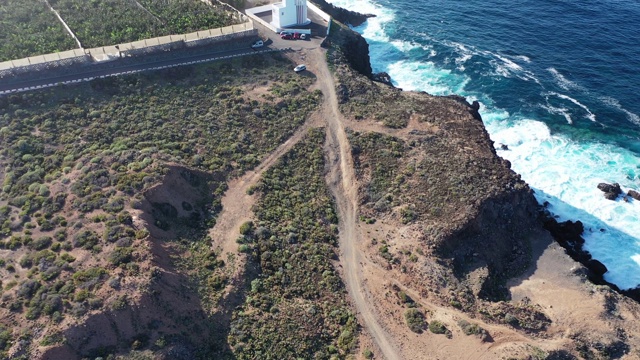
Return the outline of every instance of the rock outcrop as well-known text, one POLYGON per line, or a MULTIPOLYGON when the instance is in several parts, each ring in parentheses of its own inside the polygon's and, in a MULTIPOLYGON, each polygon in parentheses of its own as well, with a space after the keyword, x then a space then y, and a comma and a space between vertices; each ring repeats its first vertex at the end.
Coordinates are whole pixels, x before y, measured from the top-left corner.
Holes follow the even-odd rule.
POLYGON ((390 75, 388 73, 384 72, 379 72, 381 73, 377 73, 373 74, 373 80, 376 81, 392 86, 393 86, 390 75))
POLYGON ((356 32, 341 24, 335 23, 337 25, 332 27, 332 36, 328 37, 322 42, 321 46, 327 48, 331 46, 336 50, 331 56, 344 58, 351 68, 370 79, 374 78, 369 56, 369 46, 365 39, 356 32))
POLYGON ((314 0, 313 2, 321 8, 325 12, 332 16, 333 18, 342 23, 353 26, 358 26, 365 22, 369 17, 376 17, 372 14, 364 14, 334 6, 335 5, 331 4, 324 0, 314 0))
POLYGON ((632 198, 638 201, 640 201, 640 192, 633 190, 629 190, 627 194, 627 196, 632 198))
POLYGON ((482 122, 482 118, 479 112, 480 106, 479 102, 474 100, 471 104, 467 102, 467 101, 464 97, 457 95, 449 95, 444 97, 449 98, 450 98, 464 104, 469 107, 469 111, 472 116, 477 120, 481 122, 482 122))
POLYGON ((606 194, 603 195, 609 200, 615 200, 621 193, 622 195, 622 191, 619 184, 617 183, 610 184, 606 183, 599 183, 597 187, 606 194))

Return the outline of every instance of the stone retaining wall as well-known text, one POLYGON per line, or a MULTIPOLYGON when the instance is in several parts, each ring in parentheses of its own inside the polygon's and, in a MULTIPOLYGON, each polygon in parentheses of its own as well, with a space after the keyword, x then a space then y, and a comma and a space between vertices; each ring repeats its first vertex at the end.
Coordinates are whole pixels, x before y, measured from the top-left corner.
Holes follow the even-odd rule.
POLYGON ((8 61, 0 63, 0 79, 14 77, 33 72, 45 71, 80 65, 88 65, 125 58, 143 56, 170 51, 178 49, 223 43, 238 39, 257 36, 257 31, 254 27, 253 22, 249 21, 245 23, 221 28, 205 30, 187 34, 166 36, 141 40, 134 42, 89 49, 77 49, 61 52, 8 61))

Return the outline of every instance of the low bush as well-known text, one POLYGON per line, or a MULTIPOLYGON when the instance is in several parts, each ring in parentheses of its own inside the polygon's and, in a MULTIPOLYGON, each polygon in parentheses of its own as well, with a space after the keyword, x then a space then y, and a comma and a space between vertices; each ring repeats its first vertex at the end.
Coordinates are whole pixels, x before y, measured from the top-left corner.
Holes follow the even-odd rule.
MULTIPOLYGON (((414 332, 418 333, 422 333, 424 329, 426 324, 424 315, 420 310, 413 308, 405 310, 404 317, 408 327, 414 332)), ((430 330, 432 325, 429 325, 430 330)))
POLYGON ((429 323, 428 327, 431 332, 435 334, 445 334, 449 331, 448 330, 445 325, 441 322, 437 320, 434 320, 429 323))

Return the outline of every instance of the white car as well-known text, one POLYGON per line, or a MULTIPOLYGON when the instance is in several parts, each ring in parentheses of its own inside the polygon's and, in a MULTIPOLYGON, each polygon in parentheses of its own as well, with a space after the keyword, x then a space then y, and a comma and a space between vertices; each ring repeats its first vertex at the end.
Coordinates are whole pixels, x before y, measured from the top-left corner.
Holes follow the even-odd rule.
POLYGON ((294 70, 297 74, 298 73, 306 70, 306 65, 299 65, 295 67, 294 70))
POLYGON ((255 49, 258 48, 263 47, 264 45, 264 44, 263 40, 258 40, 254 42, 251 46, 251 47, 255 49))

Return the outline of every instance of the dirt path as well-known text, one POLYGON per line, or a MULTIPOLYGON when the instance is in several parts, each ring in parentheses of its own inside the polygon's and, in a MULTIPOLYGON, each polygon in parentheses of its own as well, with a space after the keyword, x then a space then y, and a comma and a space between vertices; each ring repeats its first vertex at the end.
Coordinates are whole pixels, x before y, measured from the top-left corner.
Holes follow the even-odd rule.
POLYGON ((362 260, 362 255, 357 248, 359 234, 357 228, 357 187, 351 151, 338 106, 333 77, 326 63, 324 49, 315 49, 309 52, 309 60, 316 73, 320 88, 326 98, 322 110, 327 127, 327 138, 325 149, 328 159, 327 183, 336 200, 340 223, 340 239, 341 261, 343 267, 346 286, 363 323, 383 355, 388 360, 400 359, 398 352, 390 336, 377 320, 363 285, 363 275, 359 265, 362 260))
POLYGON ((230 255, 236 253, 238 245, 235 241, 239 235, 239 227, 245 222, 252 218, 252 208, 255 202, 255 197, 247 194, 247 190, 250 186, 255 185, 265 171, 274 165, 276 161, 302 139, 309 129, 318 126, 320 122, 320 114, 314 113, 307 122, 300 127, 291 137, 263 159, 261 163, 253 170, 240 177, 230 181, 229 187, 221 201, 223 209, 217 218, 216 225, 208 232, 213 242, 213 248, 221 250, 220 257, 227 262, 230 268, 232 284, 235 288, 241 279, 244 259, 233 256, 234 261, 229 263, 230 255))

